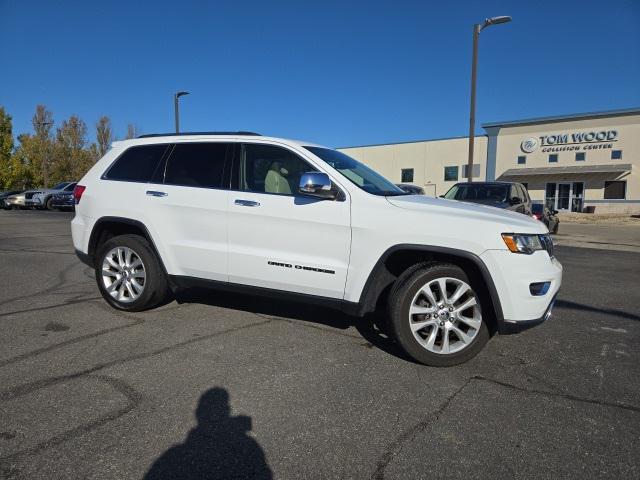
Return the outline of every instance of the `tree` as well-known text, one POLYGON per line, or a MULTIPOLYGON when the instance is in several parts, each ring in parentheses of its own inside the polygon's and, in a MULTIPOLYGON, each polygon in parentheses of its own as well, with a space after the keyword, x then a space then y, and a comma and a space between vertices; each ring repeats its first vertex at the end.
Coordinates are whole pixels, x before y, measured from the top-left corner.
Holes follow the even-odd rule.
POLYGON ((94 164, 89 151, 86 147, 86 140, 87 128, 85 123, 77 115, 73 115, 67 120, 63 121, 56 134, 55 156, 55 162, 52 177, 56 182, 79 180, 88 170, 94 164))
POLYGON ((110 119, 106 116, 102 116, 96 124, 96 128, 97 150, 99 157, 102 157, 108 150, 113 139, 113 135, 111 123, 110 119))
POLYGON ((4 107, 0 106, 0 189, 9 189, 11 186, 10 173, 12 156, 14 147, 12 129, 12 117, 6 113, 4 107))
POLYGON ((131 123, 127 125, 127 130, 126 139, 131 139, 136 138, 140 134, 138 129, 136 125, 131 123))

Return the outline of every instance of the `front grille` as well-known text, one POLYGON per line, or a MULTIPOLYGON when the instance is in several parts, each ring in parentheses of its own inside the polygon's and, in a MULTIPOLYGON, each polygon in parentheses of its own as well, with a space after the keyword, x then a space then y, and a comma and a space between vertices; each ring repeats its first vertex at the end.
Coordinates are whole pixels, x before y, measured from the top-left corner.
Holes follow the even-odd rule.
POLYGON ((543 247, 547 252, 552 259, 554 256, 554 247, 553 242, 549 234, 545 235, 540 235, 540 240, 543 247))

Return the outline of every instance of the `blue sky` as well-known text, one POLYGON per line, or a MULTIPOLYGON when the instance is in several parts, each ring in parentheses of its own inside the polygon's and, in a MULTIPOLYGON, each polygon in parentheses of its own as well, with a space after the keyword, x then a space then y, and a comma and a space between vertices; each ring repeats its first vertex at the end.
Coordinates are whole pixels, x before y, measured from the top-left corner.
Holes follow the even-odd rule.
POLYGON ((492 15, 512 15, 513 23, 491 27, 481 33, 477 123, 640 106, 640 2, 636 0, 580 1, 292 1, 101 1, 58 1, 0 0, 0 102, 14 118, 14 132, 31 131, 31 117, 37 103, 47 104, 57 123, 76 113, 88 123, 90 140, 94 137, 93 125, 102 113, 111 117, 117 136, 125 135, 127 123, 135 123, 144 133, 173 131, 173 91, 184 89, 192 93, 181 101, 181 130, 251 130, 271 135, 305 139, 335 147, 465 135, 467 131, 472 24, 492 15))

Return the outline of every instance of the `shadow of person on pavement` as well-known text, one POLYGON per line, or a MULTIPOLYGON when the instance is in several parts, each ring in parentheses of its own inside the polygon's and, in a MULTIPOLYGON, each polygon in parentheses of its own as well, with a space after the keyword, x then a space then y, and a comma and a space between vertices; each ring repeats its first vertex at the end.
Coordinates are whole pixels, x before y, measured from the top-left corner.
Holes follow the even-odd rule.
POLYGON ((196 410, 197 426, 190 431, 184 443, 173 446, 157 459, 144 477, 146 480, 173 479, 272 479, 272 473, 266 462, 264 453, 256 440, 249 436, 248 432, 252 429, 251 418, 247 416, 230 416, 229 394, 225 389, 216 387, 208 390, 201 396, 196 410))

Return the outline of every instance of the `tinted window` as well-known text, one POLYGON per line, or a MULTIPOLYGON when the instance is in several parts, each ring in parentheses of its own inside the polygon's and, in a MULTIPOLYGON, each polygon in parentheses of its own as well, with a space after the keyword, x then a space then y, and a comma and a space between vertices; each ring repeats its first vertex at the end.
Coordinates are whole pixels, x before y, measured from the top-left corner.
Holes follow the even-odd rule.
POLYGON ((622 159, 622 151, 620 150, 612 150, 611 155, 611 159, 622 159))
POLYGON ((122 154, 118 158, 103 177, 112 180, 118 180, 138 182, 146 182, 150 181, 156 167, 160 161, 168 145, 157 144, 155 145, 135 146, 128 149, 122 154))
POLYGON ((626 181, 605 181, 604 195, 604 199, 625 199, 626 187, 626 181))
POLYGON ((401 182, 405 183, 409 183, 413 182, 414 176, 414 169, 410 168, 412 169, 402 169, 401 172, 401 182))
POLYGON ((245 144, 241 158, 239 177, 241 190, 262 193, 267 193, 287 195, 294 195, 298 190, 300 178, 303 173, 317 170, 291 151, 276 146, 256 144, 245 144))
POLYGON ((517 163, 520 164, 526 164, 526 156, 518 156, 517 159, 517 163))
POLYGON ((445 194, 445 198, 459 200, 487 202, 506 202, 510 190, 508 185, 476 184, 470 183, 468 184, 458 184, 453 187, 445 194))
POLYGON ((226 153, 231 144, 210 142, 208 143, 184 143, 176 144, 167 162, 164 183, 176 185, 206 188, 222 188, 226 153))
POLYGON ((550 163, 554 163, 558 162, 558 154, 550 154, 548 158, 548 160, 550 163))
POLYGON ((584 152, 577 152, 575 158, 576 161, 585 161, 586 157, 586 153, 584 152))
POLYGON ((68 184, 64 189, 64 191, 73 191, 76 185, 76 183, 70 183, 72 184, 68 184))

